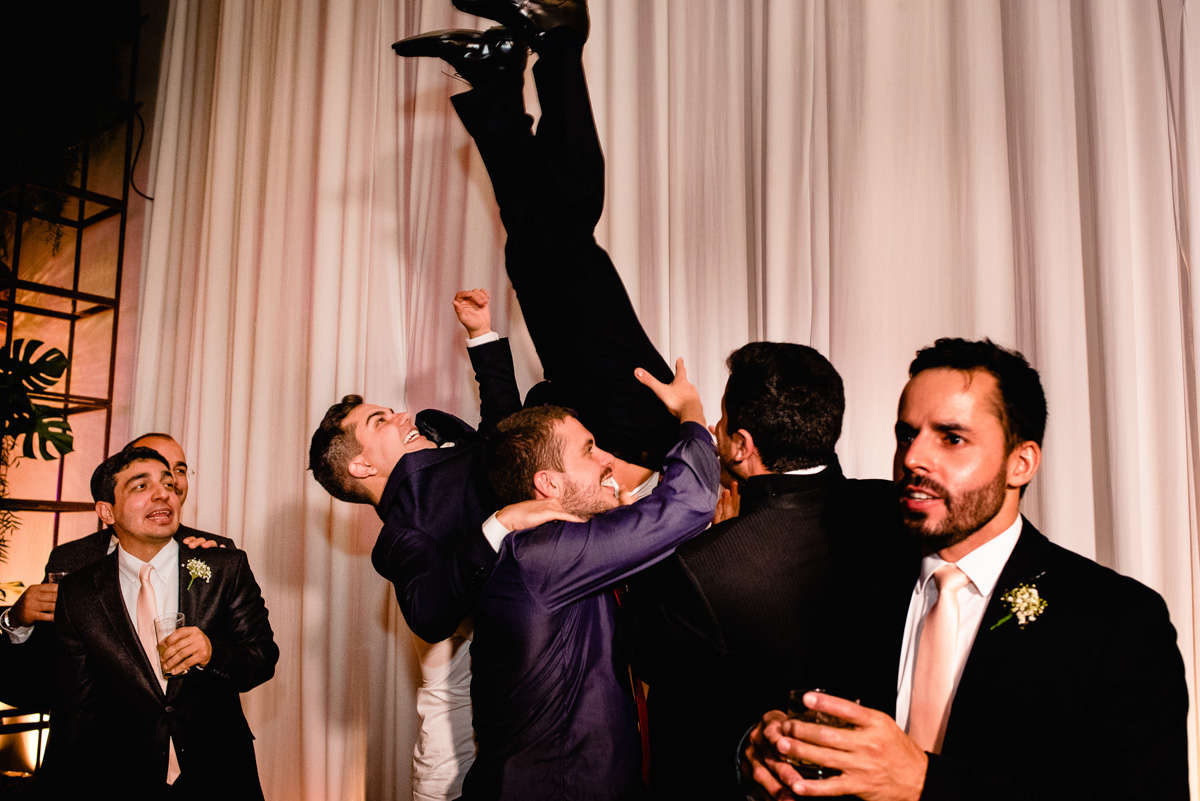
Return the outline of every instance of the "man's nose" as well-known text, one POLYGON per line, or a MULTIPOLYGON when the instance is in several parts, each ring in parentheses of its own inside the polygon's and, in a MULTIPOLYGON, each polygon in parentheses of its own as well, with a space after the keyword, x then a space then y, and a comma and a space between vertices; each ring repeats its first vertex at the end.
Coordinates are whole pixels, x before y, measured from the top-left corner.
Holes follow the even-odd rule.
POLYGON ((902 463, 907 470, 914 473, 927 471, 930 466, 930 454, 927 437, 917 433, 907 445, 899 446, 904 448, 902 463))

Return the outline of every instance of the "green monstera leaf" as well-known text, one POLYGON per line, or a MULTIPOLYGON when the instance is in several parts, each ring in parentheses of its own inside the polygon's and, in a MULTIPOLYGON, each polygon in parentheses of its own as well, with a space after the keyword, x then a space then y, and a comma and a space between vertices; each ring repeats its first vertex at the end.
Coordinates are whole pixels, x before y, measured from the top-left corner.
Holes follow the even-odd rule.
POLYGON ((23 452, 26 457, 35 457, 35 447, 42 459, 54 459, 73 450, 73 436, 63 410, 35 404, 30 396, 31 392, 44 391, 55 384, 65 373, 68 363, 66 356, 56 348, 50 347, 38 354, 44 343, 38 340, 17 339, 13 341, 10 349, 0 354, 0 397, 3 401, 3 415, 0 419, 0 435, 16 437, 25 435, 23 452), (51 446, 57 452, 57 456, 51 453, 51 446))
POLYGON ((62 410, 40 405, 34 405, 33 429, 26 433, 22 454, 26 457, 34 457, 35 442, 42 459, 49 460, 61 457, 73 450, 73 434, 62 410), (51 454, 50 447, 57 451, 57 455, 51 454))

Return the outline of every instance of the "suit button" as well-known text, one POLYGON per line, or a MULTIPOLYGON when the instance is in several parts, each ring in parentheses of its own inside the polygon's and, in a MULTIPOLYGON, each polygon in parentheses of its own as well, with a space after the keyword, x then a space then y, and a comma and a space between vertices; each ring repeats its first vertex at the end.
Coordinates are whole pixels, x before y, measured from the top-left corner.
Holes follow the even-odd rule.
POLYGON ((174 710, 173 706, 169 705, 168 704, 165 708, 165 712, 168 714, 173 714, 175 710, 174 710))

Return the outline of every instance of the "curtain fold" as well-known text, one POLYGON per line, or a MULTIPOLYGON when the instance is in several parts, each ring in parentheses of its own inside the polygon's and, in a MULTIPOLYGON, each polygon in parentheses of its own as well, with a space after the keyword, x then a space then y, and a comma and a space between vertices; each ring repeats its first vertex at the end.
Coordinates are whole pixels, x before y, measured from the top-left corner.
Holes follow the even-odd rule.
MULTIPOLYGON (((889 475, 895 405, 914 351, 939 336, 986 336, 1023 350, 1043 376, 1051 409, 1042 468, 1024 510, 1052 539, 1148 584, 1166 597, 1189 674, 1193 798, 1200 798, 1196 772, 1200 583, 1197 518, 1199 429, 1193 232, 1200 226, 1191 198, 1200 183, 1200 36, 1183 0, 1012 1, 593 0, 585 64, 607 162, 607 209, 598 230, 650 335, 668 360, 682 354, 715 420, 729 351, 754 338, 810 343, 830 356, 846 380, 848 409, 839 452, 848 475, 889 475)), ((419 671, 390 587, 372 571, 368 557, 379 523, 372 510, 333 502, 305 472, 308 438, 327 406, 351 391, 397 408, 437 407, 477 421, 477 397, 450 299, 457 289, 482 285, 492 291, 495 327, 513 337, 520 383, 527 388, 541 372, 503 270, 503 236, 487 175, 447 98, 466 87, 441 60, 398 60, 388 46, 400 37, 438 28, 486 26, 440 0, 175 0, 168 24, 152 150, 151 203, 140 275, 132 429, 174 431, 197 467, 185 518, 202 528, 230 535, 247 551, 268 603, 282 654, 275 680, 245 696, 268 798, 407 799, 419 671)))

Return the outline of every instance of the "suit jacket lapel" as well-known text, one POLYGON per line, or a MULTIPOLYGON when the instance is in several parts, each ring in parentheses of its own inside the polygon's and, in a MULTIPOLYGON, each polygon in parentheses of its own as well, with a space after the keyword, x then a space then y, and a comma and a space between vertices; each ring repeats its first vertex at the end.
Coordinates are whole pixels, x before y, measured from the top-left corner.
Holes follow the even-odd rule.
MULTIPOLYGON (((197 626, 204 630, 203 613, 212 606, 207 601, 211 593, 212 581, 217 580, 215 574, 211 582, 198 578, 193 582, 186 565, 188 561, 194 558, 204 561, 199 555, 200 551, 191 549, 181 544, 178 553, 178 578, 179 586, 178 611, 185 615, 184 626, 197 626)), ((168 679, 166 694, 168 700, 173 700, 179 693, 182 683, 182 678, 168 679)))
POLYGON ((972 711, 980 692, 984 692, 994 671, 1001 670, 1009 660, 1018 659, 1028 638, 1013 619, 993 629, 994 625, 1008 614, 1008 606, 1001 598, 1006 592, 1020 584, 1035 583, 1045 569, 1043 550, 1046 538, 1024 519, 1021 535, 997 581, 965 665, 951 708, 946 737, 949 742, 956 723, 956 716, 963 718, 958 724, 960 728, 973 719, 977 725, 984 725, 972 711))
POLYGON ((136 631, 136 625, 130 618, 123 599, 118 572, 117 555, 115 551, 107 557, 108 563, 105 568, 95 574, 95 593, 106 616, 115 642, 125 651, 130 664, 135 667, 136 674, 146 690, 161 695, 162 691, 156 672, 141 644, 136 631))

